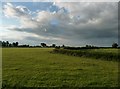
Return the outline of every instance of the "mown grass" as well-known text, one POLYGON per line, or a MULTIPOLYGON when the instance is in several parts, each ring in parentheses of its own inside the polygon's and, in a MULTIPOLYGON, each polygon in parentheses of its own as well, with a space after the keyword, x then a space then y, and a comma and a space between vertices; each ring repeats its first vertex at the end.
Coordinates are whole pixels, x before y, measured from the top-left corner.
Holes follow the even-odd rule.
POLYGON ((3 62, 3 88, 8 87, 117 87, 118 85, 118 63, 113 61, 97 60, 96 60, 89 58, 77 57, 60 54, 53 54, 49 52, 53 50, 54 49, 35 48, 3 48, 2 52, 3 54, 2 58, 3 62))
POLYGON ((114 61, 120 61, 119 59, 120 55, 118 55, 118 49, 111 48, 105 49, 104 49, 100 48, 102 49, 81 49, 77 50, 63 49, 55 49, 54 48, 53 53, 58 53, 65 54, 73 56, 85 57, 97 59, 107 60, 114 61))

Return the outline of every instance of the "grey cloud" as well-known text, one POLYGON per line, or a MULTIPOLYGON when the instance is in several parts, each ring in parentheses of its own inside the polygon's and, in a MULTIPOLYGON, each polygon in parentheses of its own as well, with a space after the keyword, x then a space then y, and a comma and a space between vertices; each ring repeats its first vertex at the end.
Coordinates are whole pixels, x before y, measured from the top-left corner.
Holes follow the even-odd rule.
POLYGON ((10 3, 6 3, 8 4, 4 5, 3 10, 4 14, 9 17, 19 17, 28 16, 30 10, 26 7, 24 6, 14 6, 10 3))
MULTIPOLYGON (((33 33, 37 35, 42 36, 49 38, 51 37, 54 38, 60 38, 64 40, 60 42, 67 43, 70 42, 70 44, 75 44, 73 45, 82 44, 93 43, 104 45, 108 45, 108 43, 112 43, 115 39, 116 42, 118 33, 117 34, 118 28, 118 18, 117 3, 76 3, 72 3, 68 2, 70 3, 60 3, 54 4, 57 6, 61 8, 64 7, 64 8, 68 10, 68 13, 63 13, 65 12, 61 10, 55 13, 44 11, 38 12, 36 17, 32 21, 31 17, 25 17, 24 13, 17 9, 15 9, 15 11, 18 10, 18 12, 17 13, 22 16, 24 16, 21 18, 27 18, 27 20, 22 19, 21 24, 21 28, 14 28, 9 30, 13 30, 20 31, 31 33, 33 33), (53 20, 58 21, 57 24, 52 23, 53 20), (81 42, 78 41, 82 40, 81 41, 81 42), (100 41, 102 40, 103 42, 100 41)), ((31 40, 29 39, 38 41, 41 39, 37 38, 35 38, 29 37, 25 39, 31 40)), ((59 42, 51 39, 47 39, 49 40, 45 40, 50 42, 50 40, 54 42, 59 42)), ((28 9, 23 8, 23 10, 25 10, 26 11, 28 9)), ((10 14, 8 15, 12 15, 14 14, 10 14)), ((17 16, 16 13, 15 15, 17 16)))

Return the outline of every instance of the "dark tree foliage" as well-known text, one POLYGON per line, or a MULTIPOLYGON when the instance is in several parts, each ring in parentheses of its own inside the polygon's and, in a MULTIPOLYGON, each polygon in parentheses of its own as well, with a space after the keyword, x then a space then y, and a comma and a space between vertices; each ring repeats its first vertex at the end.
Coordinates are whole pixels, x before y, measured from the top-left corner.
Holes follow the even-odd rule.
POLYGON ((64 44, 60 47, 64 48, 66 46, 64 44))
POLYGON ((6 46, 9 47, 9 41, 6 41, 6 46))
POLYGON ((113 43, 112 46, 113 48, 117 48, 118 46, 118 44, 117 43, 113 43))
POLYGON ((19 45, 19 47, 29 47, 31 46, 24 44, 26 45, 19 45))
POLYGON ((52 44, 52 47, 56 47, 56 44, 52 44))
POLYGON ((88 45, 85 46, 87 47, 71 47, 67 46, 63 48, 65 49, 74 50, 87 49, 98 49, 99 47, 88 45))
POLYGON ((9 47, 12 47, 12 44, 10 42, 9 47))
POLYGON ((16 47, 16 43, 14 42, 12 43, 13 47, 16 47))
POLYGON ((15 46, 17 47, 19 43, 18 42, 14 43, 17 44, 15 46))
POLYGON ((4 40, 2 43, 2 47, 6 47, 6 42, 4 40))
MULTIPOLYGON (((19 45, 19 42, 15 42, 11 43, 8 41, 0 41, 0 47, 45 47, 48 48, 53 47, 57 49, 63 48, 64 49, 76 50, 85 49, 93 49, 106 48, 111 48, 111 47, 99 47, 91 45, 87 45, 82 47, 76 47, 66 46, 63 44, 62 46, 58 46, 55 44, 51 44, 53 45, 49 46, 45 43, 41 43, 41 46, 40 45, 30 46, 25 44, 19 45)), ((118 47, 118 44, 117 43, 113 43, 112 45, 112 48, 119 48, 120 48, 120 47, 118 47)))
POLYGON ((60 46, 56 46, 55 49, 60 49, 60 46))
POLYGON ((18 47, 18 44, 20 43, 16 42, 11 43, 8 41, 0 41, 0 45, 3 47, 18 47))
POLYGON ((43 47, 44 47, 48 46, 44 43, 41 43, 42 48, 43 47))
POLYGON ((2 47, 2 41, 0 41, 0 47, 2 47))

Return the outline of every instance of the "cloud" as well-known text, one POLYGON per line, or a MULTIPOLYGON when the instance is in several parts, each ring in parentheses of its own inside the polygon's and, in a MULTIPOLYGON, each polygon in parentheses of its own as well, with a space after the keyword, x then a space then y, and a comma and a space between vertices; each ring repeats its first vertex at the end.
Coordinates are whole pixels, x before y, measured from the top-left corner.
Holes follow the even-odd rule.
POLYGON ((4 7, 3 11, 6 16, 8 17, 15 18, 19 19, 21 25, 20 26, 20 27, 9 28, 9 30, 12 30, 21 32, 25 32, 33 34, 35 34, 39 37, 30 38, 32 37, 27 37, 27 39, 31 40, 29 39, 36 40, 33 38, 39 39, 43 39, 40 37, 44 37, 44 41, 45 40, 55 40, 53 39, 60 40, 64 40, 60 42, 62 42, 67 43, 68 41, 73 44, 78 42, 78 44, 81 44, 77 41, 83 40, 81 41, 85 40, 84 43, 89 43, 94 41, 94 43, 102 44, 107 45, 111 42, 111 43, 115 40, 116 42, 117 36, 117 27, 118 22, 117 9, 118 8, 117 3, 105 3, 107 2, 101 3, 87 3, 69 2, 57 2, 52 4, 55 6, 59 8, 59 10, 57 11, 52 11, 52 12, 44 10, 35 12, 35 16, 31 16, 33 12, 28 9, 27 7, 23 6, 17 6, 10 4, 12 3, 7 3, 4 7), (98 42, 101 38, 103 42, 98 42), (49 39, 45 39, 46 38, 51 38, 49 39), (108 40, 106 43, 106 39, 108 40))
POLYGON ((10 3, 7 3, 5 6, 4 4, 3 11, 5 15, 5 16, 9 17, 13 17, 11 18, 16 17, 18 17, 16 18, 26 16, 27 18, 29 10, 27 7, 23 6, 15 6, 10 3))

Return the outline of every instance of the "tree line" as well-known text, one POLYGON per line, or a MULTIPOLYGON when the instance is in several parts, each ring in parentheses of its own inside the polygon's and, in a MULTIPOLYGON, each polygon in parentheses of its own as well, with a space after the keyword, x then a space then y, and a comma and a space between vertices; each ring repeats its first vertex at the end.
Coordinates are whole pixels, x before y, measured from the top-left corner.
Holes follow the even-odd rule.
MULTIPOLYGON (((87 45, 84 47, 72 47, 63 45, 61 46, 56 46, 56 44, 54 44, 50 45, 50 46, 45 43, 40 43, 40 45, 31 46, 28 44, 26 44, 20 45, 19 42, 15 42, 11 43, 8 41, 0 41, 0 47, 47 47, 47 48, 51 47, 59 49, 59 48, 70 49, 76 50, 77 49, 89 49, 100 48, 102 47, 99 47, 91 45, 87 45)), ((114 43, 110 46, 113 48, 118 48, 118 44, 116 43, 114 43)))
POLYGON ((56 47, 56 44, 51 44, 53 45, 49 46, 45 43, 40 43, 40 45, 31 46, 28 44, 24 44, 20 45, 19 42, 15 42, 11 43, 8 41, 0 41, 0 47, 56 47))
POLYGON ((18 44, 20 43, 16 42, 11 43, 8 41, 0 41, 0 45, 3 47, 18 47, 18 44))

